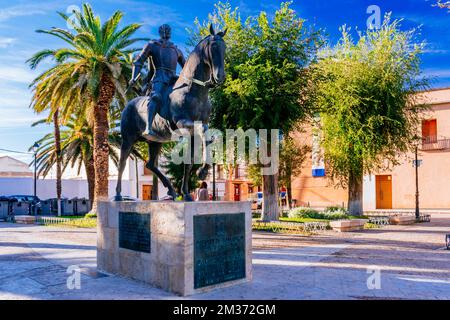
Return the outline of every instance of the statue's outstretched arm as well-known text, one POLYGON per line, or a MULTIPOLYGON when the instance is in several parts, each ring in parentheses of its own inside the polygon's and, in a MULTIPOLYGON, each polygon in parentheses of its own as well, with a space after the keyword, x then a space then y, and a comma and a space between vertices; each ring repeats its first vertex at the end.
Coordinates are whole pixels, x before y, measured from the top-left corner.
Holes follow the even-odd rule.
POLYGON ((140 74, 142 67, 146 60, 151 54, 152 50, 152 44, 153 43, 149 42, 138 55, 133 63, 132 72, 132 82, 136 81, 139 74, 140 74))

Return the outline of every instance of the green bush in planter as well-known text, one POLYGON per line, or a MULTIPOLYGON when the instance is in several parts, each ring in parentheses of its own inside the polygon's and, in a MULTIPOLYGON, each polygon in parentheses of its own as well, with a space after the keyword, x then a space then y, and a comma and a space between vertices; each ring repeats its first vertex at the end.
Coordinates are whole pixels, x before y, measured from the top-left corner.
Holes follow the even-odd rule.
POLYGON ((289 211, 288 216, 290 218, 316 218, 318 217, 316 216, 321 214, 316 210, 311 208, 305 207, 297 207, 299 208, 295 208, 289 211))

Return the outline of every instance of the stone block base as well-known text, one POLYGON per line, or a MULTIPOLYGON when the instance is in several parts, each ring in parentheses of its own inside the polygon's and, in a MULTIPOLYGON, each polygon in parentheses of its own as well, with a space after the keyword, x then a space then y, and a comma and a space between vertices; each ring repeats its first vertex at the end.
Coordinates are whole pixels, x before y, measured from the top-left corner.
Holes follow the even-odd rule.
POLYGON ((173 202, 143 201, 141 202, 99 202, 98 207, 97 246, 97 265, 99 270, 132 278, 183 296, 202 292, 251 280, 252 276, 251 253, 251 202, 173 202))
POLYGON ((405 216, 391 216, 389 220, 390 224, 397 225, 407 225, 414 224, 415 222, 415 216, 409 216, 403 215, 405 216))
POLYGON ((361 230, 363 229, 364 225, 367 221, 366 219, 353 219, 351 220, 345 220, 331 221, 330 224, 333 230, 340 232, 348 232, 352 231, 361 230))
POLYGON ((30 216, 24 215, 22 216, 18 215, 20 216, 15 216, 14 219, 16 223, 25 224, 34 224, 35 222, 35 218, 34 216, 30 216))

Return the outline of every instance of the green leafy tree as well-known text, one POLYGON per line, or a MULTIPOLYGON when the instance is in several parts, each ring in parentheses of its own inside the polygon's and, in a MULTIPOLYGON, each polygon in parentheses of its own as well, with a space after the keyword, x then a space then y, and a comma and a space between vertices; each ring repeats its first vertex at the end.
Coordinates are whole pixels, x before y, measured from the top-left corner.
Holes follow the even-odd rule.
POLYGON ((420 54, 423 49, 423 44, 414 42, 414 31, 401 31, 399 21, 391 21, 388 14, 380 29, 361 35, 358 41, 354 42, 345 27, 342 30, 342 38, 334 48, 324 51, 322 58, 314 67, 316 89, 315 94, 317 105, 322 108, 321 118, 322 142, 328 174, 332 179, 337 179, 340 184, 348 187, 348 212, 353 215, 362 215, 362 188, 364 175, 385 167, 386 164, 396 164, 399 156, 410 149, 413 145, 419 121, 419 113, 425 106, 418 104, 415 93, 427 88, 427 81, 421 77, 420 67, 420 54))
POLYGON ((95 201, 108 199, 109 153, 108 137, 109 127, 108 115, 110 106, 114 98, 125 100, 125 89, 127 85, 130 66, 126 62, 127 56, 138 49, 129 47, 140 39, 130 38, 141 25, 133 24, 118 28, 123 15, 121 11, 117 11, 102 25, 100 18, 96 16, 89 4, 84 4, 81 12, 74 11, 72 19, 63 13, 58 13, 74 30, 67 30, 55 27, 50 30, 38 30, 39 33, 43 33, 57 37, 66 43, 67 47, 54 50, 46 49, 37 53, 28 61, 32 69, 36 68, 45 58, 53 58, 56 64, 36 78, 30 85, 33 89, 32 106, 37 113, 47 110, 54 112, 58 107, 63 122, 82 109, 93 122, 93 149, 95 173, 95 201))
MULTIPOLYGON (((311 147, 305 144, 301 144, 292 137, 289 136, 282 140, 280 145, 279 174, 279 187, 284 186, 287 190, 287 202, 289 207, 291 206, 292 196, 292 178, 301 174, 302 166, 307 156, 311 151, 311 147)), ((248 168, 248 177, 255 186, 261 186, 262 184, 261 165, 250 165, 248 168)))
MULTIPOLYGON (((289 133, 295 124, 307 116, 312 106, 308 100, 302 99, 308 80, 306 68, 314 58, 317 46, 321 43, 320 34, 306 27, 304 22, 291 7, 291 2, 285 2, 273 15, 262 12, 257 16, 250 17, 243 23, 237 8, 232 9, 229 4, 218 3, 215 10, 204 23, 197 23, 199 31, 192 39, 193 43, 206 34, 209 23, 219 25, 218 29, 228 29, 226 38, 227 48, 225 69, 227 74, 226 82, 211 93, 213 107, 211 126, 218 129, 233 128, 252 129, 280 129, 285 135, 289 133)), ((278 219, 278 174, 263 175, 264 203, 262 217, 265 221, 278 219)))

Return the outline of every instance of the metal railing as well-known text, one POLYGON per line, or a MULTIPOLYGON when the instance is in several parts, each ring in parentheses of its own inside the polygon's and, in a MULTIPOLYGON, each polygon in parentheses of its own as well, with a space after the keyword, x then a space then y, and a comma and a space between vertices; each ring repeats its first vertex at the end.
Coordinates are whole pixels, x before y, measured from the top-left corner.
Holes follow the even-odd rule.
POLYGON ((422 139, 422 144, 420 149, 423 151, 443 150, 447 150, 450 149, 450 138, 444 138, 438 139, 435 137, 428 137, 422 139))

